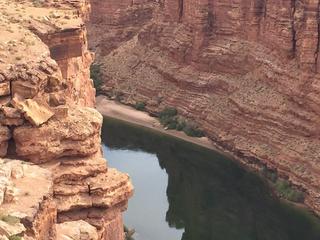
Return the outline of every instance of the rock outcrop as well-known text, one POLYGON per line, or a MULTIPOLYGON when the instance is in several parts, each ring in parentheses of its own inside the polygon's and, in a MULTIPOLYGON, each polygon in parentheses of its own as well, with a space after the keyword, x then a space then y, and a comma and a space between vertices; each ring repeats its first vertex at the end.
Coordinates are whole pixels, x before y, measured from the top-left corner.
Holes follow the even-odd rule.
POLYGON ((112 2, 108 4, 104 1, 92 1, 92 20, 89 25, 89 37, 93 39, 91 48, 97 51, 97 62, 101 64, 104 82, 103 91, 112 98, 116 98, 124 103, 135 105, 138 102, 145 102, 147 111, 156 114, 167 106, 175 107, 181 115, 196 122, 214 142, 238 156, 243 163, 254 168, 263 166, 271 169, 306 192, 305 204, 320 214, 319 129, 320 124, 319 71, 319 6, 318 1, 239 0, 235 1, 217 0, 170 0, 168 1, 132 1, 120 5, 112 2), (106 9, 111 10, 108 16, 101 14, 106 9))
POLYGON ((133 191, 129 176, 107 167, 107 161, 102 157, 100 137, 103 117, 93 108, 95 101, 95 93, 89 70, 94 55, 87 49, 87 36, 84 22, 87 18, 90 10, 90 3, 85 0, 23 1, 15 0, 0 2, 0 156, 5 158, 0 159, 0 239, 6 239, 16 237, 27 240, 84 239, 101 240, 123 240, 124 236, 122 218, 122 214, 133 191))
POLYGON ((16 235, 23 236, 27 239, 55 239, 56 233, 55 227, 57 211, 56 210, 56 205, 53 199, 53 185, 51 172, 38 166, 32 165, 21 161, 9 159, 0 159, 0 177, 1 181, 0 200, 0 235, 7 237, 10 237, 16 235), (33 189, 30 188, 32 185, 33 189))

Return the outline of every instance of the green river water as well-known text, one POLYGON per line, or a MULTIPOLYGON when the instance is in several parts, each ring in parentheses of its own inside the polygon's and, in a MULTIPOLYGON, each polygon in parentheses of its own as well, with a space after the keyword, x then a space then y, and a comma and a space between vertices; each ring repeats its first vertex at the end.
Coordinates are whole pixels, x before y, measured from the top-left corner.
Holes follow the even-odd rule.
POLYGON ((269 188, 260 177, 247 171, 233 161, 218 153, 144 128, 138 127, 116 120, 105 118, 102 133, 104 154, 108 161, 110 167, 114 167, 121 171, 129 173, 135 188, 135 195, 130 199, 128 209, 124 214, 124 221, 127 226, 136 230, 134 240, 320 240, 320 220, 304 210, 296 208, 273 197, 269 188))

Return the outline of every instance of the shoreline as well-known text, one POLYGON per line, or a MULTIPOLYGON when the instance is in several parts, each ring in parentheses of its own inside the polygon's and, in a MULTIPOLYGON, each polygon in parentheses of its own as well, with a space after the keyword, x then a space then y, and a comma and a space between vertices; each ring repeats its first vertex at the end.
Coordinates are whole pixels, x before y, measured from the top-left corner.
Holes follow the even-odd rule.
MULTIPOLYGON (((249 171, 254 172, 264 179, 264 177, 259 174, 256 168, 253 168, 245 164, 244 160, 237 156, 233 153, 218 146, 217 144, 206 137, 199 138, 187 136, 184 132, 175 130, 167 130, 163 128, 163 127, 157 118, 151 116, 146 112, 140 111, 132 107, 109 99, 106 96, 100 95, 96 97, 96 108, 104 117, 108 117, 114 119, 123 121, 141 127, 147 128, 157 132, 163 134, 197 145, 216 152, 224 156, 229 158, 249 171)), ((286 199, 281 197, 276 194, 278 199, 294 206, 305 210, 317 217, 319 216, 312 208, 304 203, 297 203, 286 199)), ((274 187, 271 186, 269 180, 265 179, 267 184, 269 185, 274 193, 274 187)))
POLYGON ((185 141, 211 150, 215 151, 225 156, 229 157, 233 157, 232 155, 222 151, 215 146, 213 142, 206 137, 202 137, 200 138, 188 136, 184 132, 175 130, 167 130, 163 128, 163 127, 157 118, 151 116, 146 112, 140 111, 132 107, 110 100, 106 97, 102 95, 96 96, 96 108, 103 116, 124 121, 138 126, 147 128, 185 141))

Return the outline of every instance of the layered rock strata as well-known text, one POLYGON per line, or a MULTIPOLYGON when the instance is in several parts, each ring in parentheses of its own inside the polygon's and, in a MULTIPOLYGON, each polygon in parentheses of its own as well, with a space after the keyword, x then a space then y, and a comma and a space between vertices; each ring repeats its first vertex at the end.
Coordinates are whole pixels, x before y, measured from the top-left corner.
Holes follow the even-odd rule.
POLYGON ((133 191, 129 176, 107 167, 106 159, 102 158, 100 137, 103 117, 94 109, 95 93, 89 71, 94 55, 88 51, 86 32, 84 21, 88 16, 90 5, 86 0, 54 1, 1 1, 0 7, 0 156, 5 158, 0 160, 0 239, 10 239, 17 236, 23 239, 47 240, 64 239, 122 240, 124 236, 122 218, 122 213, 126 208, 127 202, 133 191))
POLYGON ((254 168, 264 166, 277 172, 306 193, 305 203, 315 211, 320 214, 319 135, 320 117, 319 78, 319 1, 269 1, 239 0, 235 1, 215 0, 181 0, 168 0, 119 5, 100 1, 92 1, 93 17, 89 28, 90 38, 94 40, 91 47, 97 51, 97 62, 101 64, 104 82, 103 90, 108 95, 125 103, 134 105, 138 102, 145 102, 147 111, 156 114, 167 106, 176 107, 181 115, 197 123, 213 141, 238 156, 243 163, 254 168), (97 9, 119 9, 107 17, 101 14, 97 9), (106 26, 99 30, 96 26, 106 26), (149 14, 144 14, 147 7, 149 14))

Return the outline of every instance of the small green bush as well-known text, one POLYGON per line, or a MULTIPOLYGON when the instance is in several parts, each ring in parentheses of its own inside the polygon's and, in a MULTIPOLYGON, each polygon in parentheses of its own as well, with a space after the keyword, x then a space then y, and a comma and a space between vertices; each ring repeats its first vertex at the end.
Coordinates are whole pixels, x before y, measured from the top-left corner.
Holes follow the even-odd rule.
POLYGON ((169 120, 166 126, 168 129, 177 129, 178 122, 177 118, 173 118, 169 120))
POLYGON ((146 104, 145 102, 140 101, 135 104, 135 108, 140 111, 141 111, 145 110, 146 104))
POLYGON ((295 189, 290 185, 288 181, 279 179, 280 180, 277 180, 275 184, 275 188, 279 195, 284 198, 290 201, 300 203, 304 201, 304 196, 303 192, 300 191, 295 189))
POLYGON ((177 125, 177 121, 176 117, 178 112, 177 111, 175 108, 167 107, 159 113, 160 122, 162 125, 171 129, 175 129, 176 123, 177 125))
POLYGON ((196 137, 200 137, 204 136, 204 134, 202 130, 194 123, 190 121, 186 121, 183 117, 179 117, 177 109, 169 107, 168 107, 161 111, 159 115, 160 121, 161 124, 169 129, 176 129, 176 130, 185 132, 188 136, 196 137))
POLYGON ((176 116, 178 113, 177 109, 172 107, 167 107, 161 111, 159 115, 160 119, 164 117, 168 117, 167 118, 176 116))
POLYGON ((184 119, 180 119, 177 124, 176 129, 179 131, 184 131, 182 130, 186 127, 186 123, 184 119))
POLYGON ((97 94, 101 91, 101 87, 103 82, 102 80, 101 65, 99 64, 92 64, 90 68, 90 78, 93 80, 94 86, 97 92, 97 94))
POLYGON ((185 124, 187 125, 183 128, 183 132, 184 131, 186 135, 193 137, 203 137, 204 135, 203 131, 198 128, 198 127, 193 124, 185 124))

